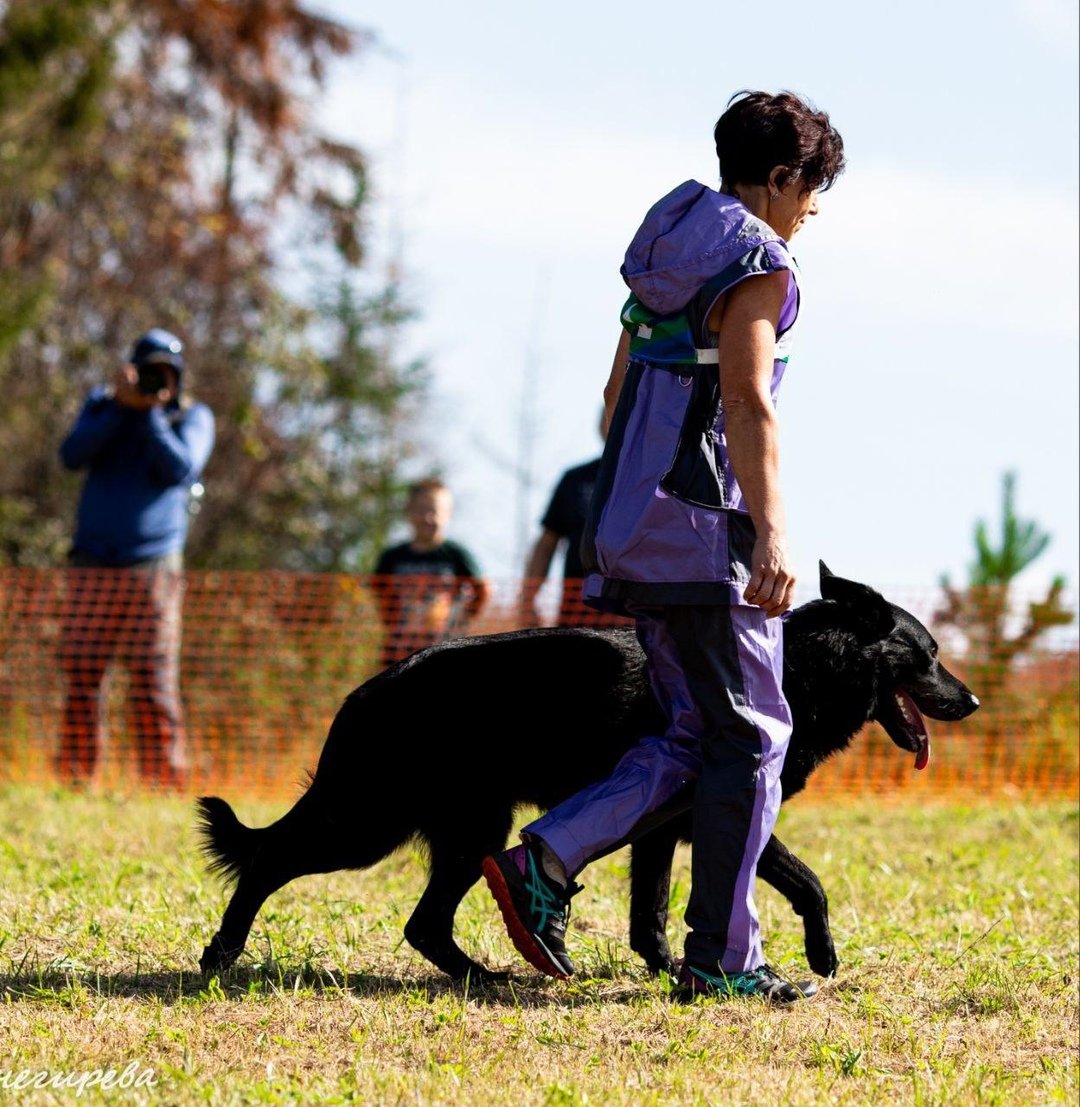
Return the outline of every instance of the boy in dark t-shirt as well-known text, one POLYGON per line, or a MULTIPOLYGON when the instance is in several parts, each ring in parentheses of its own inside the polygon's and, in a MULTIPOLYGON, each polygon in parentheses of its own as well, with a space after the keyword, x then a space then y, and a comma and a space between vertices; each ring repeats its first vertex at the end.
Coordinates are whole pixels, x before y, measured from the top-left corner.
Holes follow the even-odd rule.
POLYGON ((461 545, 445 538, 452 511, 452 494, 441 480, 430 478, 410 485, 405 513, 414 534, 408 542, 384 550, 376 564, 376 586, 382 622, 385 629, 380 666, 385 667, 426 646, 462 634, 488 600, 489 588, 470 553, 461 545))

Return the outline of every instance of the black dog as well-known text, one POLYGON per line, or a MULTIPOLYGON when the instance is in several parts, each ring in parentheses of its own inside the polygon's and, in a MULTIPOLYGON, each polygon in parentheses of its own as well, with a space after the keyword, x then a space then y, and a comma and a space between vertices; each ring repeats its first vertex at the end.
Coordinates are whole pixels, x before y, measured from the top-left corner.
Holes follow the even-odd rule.
MULTIPOLYGON (((428 847, 430 880, 404 931, 413 947, 453 978, 504 979, 468 957, 453 941, 454 913, 480 874, 483 856, 504 848, 518 805, 547 809, 610 772, 620 755, 644 735, 662 733, 666 725, 651 692, 641 651, 631 630, 541 629, 457 640, 427 648, 373 678, 350 694, 334 720, 310 786, 290 811, 268 828, 243 827, 227 803, 213 796, 198 800, 205 849, 213 869, 238 883, 219 930, 201 956, 203 972, 220 972, 239 957, 260 906, 271 893, 301 875, 371 866, 411 839, 428 847)), ((941 721, 965 718, 979 705, 968 689, 936 660, 937 645, 919 621, 866 586, 834 576, 821 564, 821 600, 802 605, 784 621, 785 689, 795 726, 781 777, 784 800, 800 791, 817 765, 846 746, 869 719, 878 720, 897 746, 916 754, 915 768, 926 766, 930 743, 921 712, 941 721)), ((666 936, 671 862, 677 840, 690 840, 689 794, 632 845, 630 944, 654 972, 673 967, 666 936)), ((807 962, 818 974, 831 975, 837 968, 824 891, 816 875, 773 835, 759 862, 758 875, 787 898, 804 921, 807 962)))

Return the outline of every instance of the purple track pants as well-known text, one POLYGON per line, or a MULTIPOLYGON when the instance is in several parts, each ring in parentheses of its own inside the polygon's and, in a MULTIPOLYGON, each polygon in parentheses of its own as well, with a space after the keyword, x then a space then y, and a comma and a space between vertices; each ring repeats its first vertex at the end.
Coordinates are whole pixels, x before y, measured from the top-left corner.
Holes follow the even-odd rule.
POLYGON ((701 607, 672 605, 635 608, 637 635, 646 654, 652 687, 671 724, 664 735, 647 737, 625 755, 608 778, 586 788, 523 829, 525 833, 543 840, 573 876, 591 861, 621 846, 655 823, 652 816, 696 781, 693 805, 692 887, 687 913, 686 957, 695 965, 732 972, 753 970, 764 963, 753 891, 758 859, 773 830, 781 800, 780 776, 791 730, 790 712, 782 690, 782 622, 749 605, 701 607))

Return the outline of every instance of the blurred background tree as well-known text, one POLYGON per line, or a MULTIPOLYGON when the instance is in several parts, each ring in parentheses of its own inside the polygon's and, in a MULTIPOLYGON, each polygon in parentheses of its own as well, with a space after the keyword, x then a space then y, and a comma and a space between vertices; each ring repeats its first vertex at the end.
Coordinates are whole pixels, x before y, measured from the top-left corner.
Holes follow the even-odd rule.
POLYGON ((955 589, 947 575, 941 578, 945 606, 933 616, 936 625, 955 628, 963 634, 967 647, 965 665, 968 681, 986 705, 991 705, 1007 691, 1007 678, 1019 658, 1031 652, 1050 628, 1069 624, 1075 616, 1062 602, 1066 579, 1055 576, 1042 600, 1029 602, 1017 625, 1010 592, 1018 576, 1043 553, 1051 539, 1034 521, 1020 519, 1015 508, 1016 474, 1008 473, 1003 476, 1001 533, 998 545, 992 545, 987 524, 980 519, 975 528, 976 560, 970 568, 967 588, 955 589))
POLYGON ((206 493, 188 545, 188 564, 226 568, 367 569, 386 537, 426 378, 423 365, 397 356, 398 333, 410 315, 395 276, 377 277, 364 267, 365 217, 370 204, 365 159, 358 149, 320 134, 311 119, 331 61, 370 48, 373 36, 319 15, 298 0, 11 0, 0 8, 0 383, 6 414, 0 429, 0 564, 55 564, 63 559, 71 529, 79 479, 60 469, 57 446, 91 385, 109 380, 138 333, 162 325, 186 339, 191 388, 215 410, 219 440, 204 479, 206 493))

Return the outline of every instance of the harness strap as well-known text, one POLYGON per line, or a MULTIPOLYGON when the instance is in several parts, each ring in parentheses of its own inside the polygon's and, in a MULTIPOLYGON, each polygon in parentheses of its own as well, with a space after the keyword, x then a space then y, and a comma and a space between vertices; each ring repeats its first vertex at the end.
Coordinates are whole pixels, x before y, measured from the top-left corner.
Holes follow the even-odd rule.
MULTIPOLYGON (((718 364, 718 348, 699 348, 695 349, 696 359, 696 364, 718 364)), ((652 338, 653 332, 653 328, 645 324, 639 324, 636 329, 636 335, 639 339, 648 340, 652 338)))

